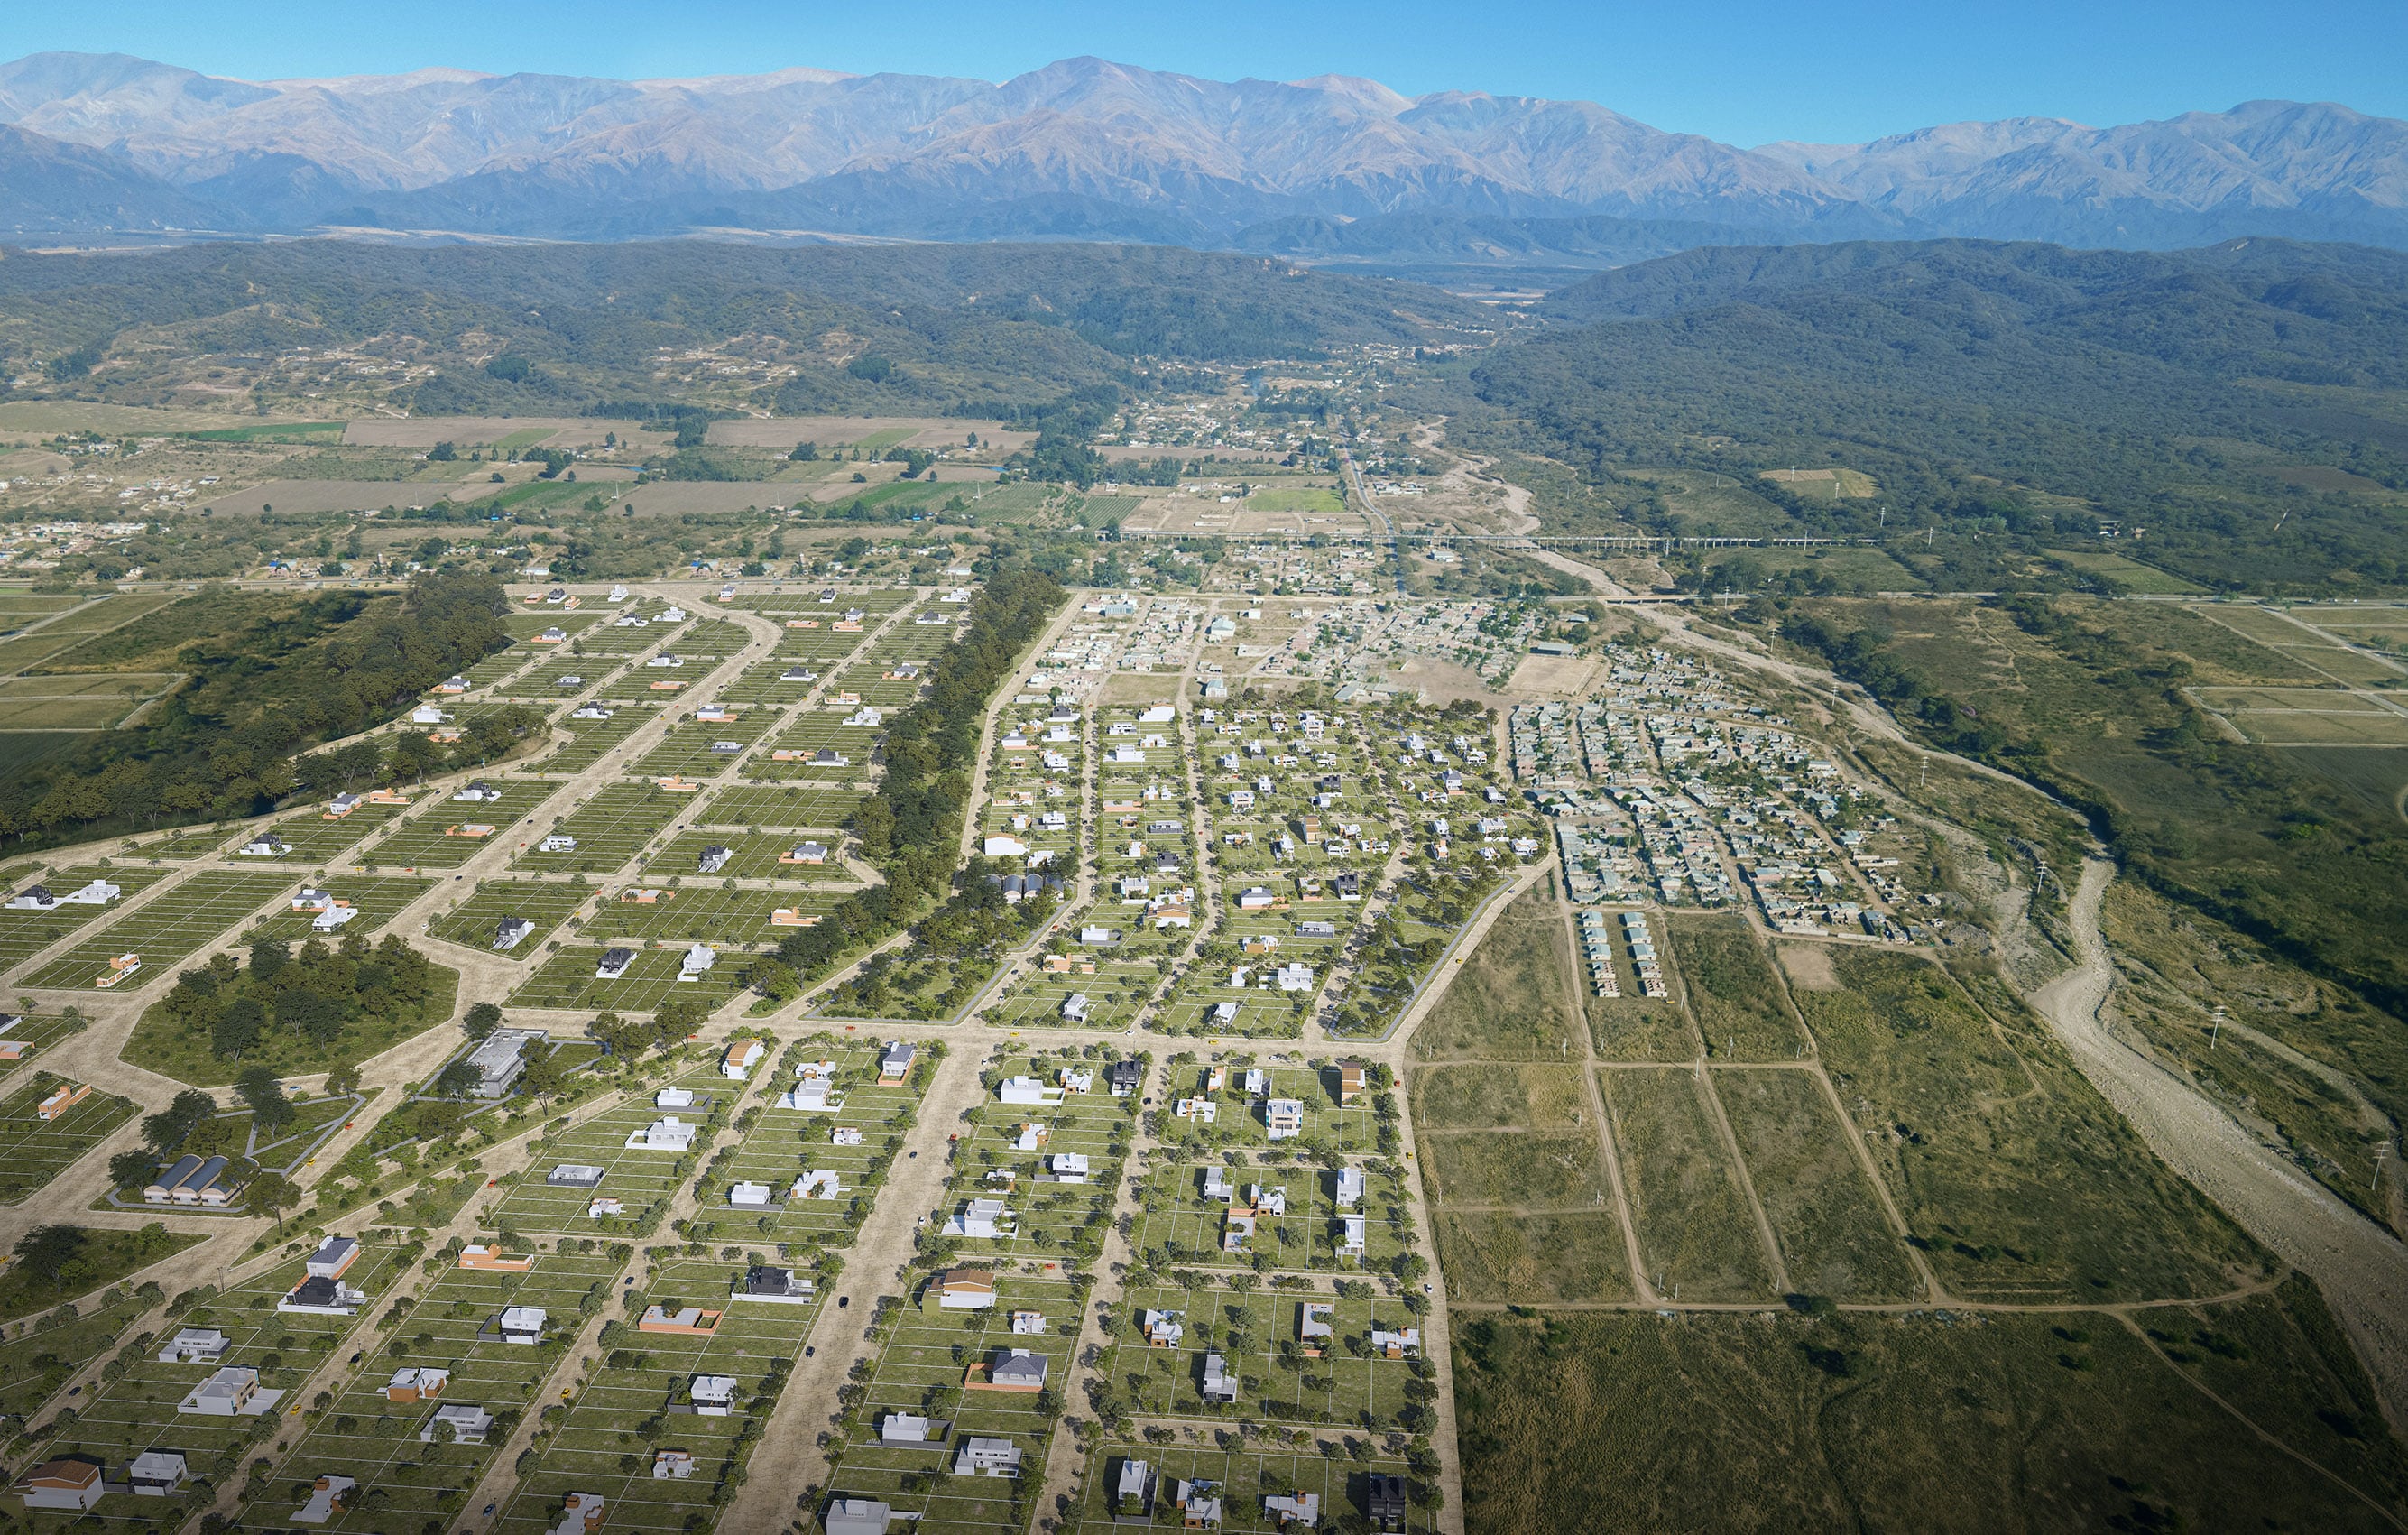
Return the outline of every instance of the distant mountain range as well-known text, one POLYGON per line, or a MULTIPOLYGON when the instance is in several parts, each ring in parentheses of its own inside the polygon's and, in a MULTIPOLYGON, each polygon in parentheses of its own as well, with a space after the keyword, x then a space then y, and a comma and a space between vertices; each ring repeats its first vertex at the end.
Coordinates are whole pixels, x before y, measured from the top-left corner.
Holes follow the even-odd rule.
POLYGON ((1748 150, 1653 128, 1596 104, 1448 92, 1410 98, 1365 79, 1217 82, 1088 59, 1067 60, 1007 81, 790 69, 765 75, 645 81, 430 70, 399 76, 252 83, 120 55, 45 53, 0 65, 0 237, 369 231, 407 235, 605 239, 707 232, 771 237, 1066 238, 1182 244, 1368 265, 1607 265, 1705 245, 1956 236, 2168 249, 2250 234, 2408 247, 2408 123, 2328 104, 2269 102, 2107 129, 2038 118, 1945 125, 1857 146, 1774 144, 1748 150))

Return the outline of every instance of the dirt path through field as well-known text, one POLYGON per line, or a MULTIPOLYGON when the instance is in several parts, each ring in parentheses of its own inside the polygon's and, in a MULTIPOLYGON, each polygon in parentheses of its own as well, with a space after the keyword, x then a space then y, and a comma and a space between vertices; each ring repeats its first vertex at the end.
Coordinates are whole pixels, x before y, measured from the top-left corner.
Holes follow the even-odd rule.
POLYGON ((2100 932, 2099 913, 2114 866, 2101 858, 2086 863, 2069 917, 2079 957, 2077 965, 2035 992, 2030 999, 2072 1054, 2083 1073, 2136 1128, 2149 1147, 2277 1255, 2315 1280, 2366 1362, 2395 1427, 2408 1421, 2408 1249, 2252 1137, 2240 1124, 2177 1077, 2116 1039, 2101 1017, 2112 993, 2114 973, 2100 932))

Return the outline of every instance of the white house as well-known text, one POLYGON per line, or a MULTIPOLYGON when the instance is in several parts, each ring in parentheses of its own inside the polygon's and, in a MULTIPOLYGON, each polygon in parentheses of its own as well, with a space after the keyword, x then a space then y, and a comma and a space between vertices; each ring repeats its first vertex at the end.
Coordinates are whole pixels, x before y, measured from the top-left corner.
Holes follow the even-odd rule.
POLYGON ((629 1135, 624 1142, 624 1148, 670 1152, 681 1154, 691 1150, 699 1126, 672 1115, 666 1116, 629 1135))

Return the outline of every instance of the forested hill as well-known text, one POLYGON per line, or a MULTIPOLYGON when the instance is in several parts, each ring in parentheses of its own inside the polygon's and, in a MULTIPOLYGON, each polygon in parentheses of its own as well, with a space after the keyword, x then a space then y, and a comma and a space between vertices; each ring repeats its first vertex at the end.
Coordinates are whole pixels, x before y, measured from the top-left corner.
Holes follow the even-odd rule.
MULTIPOLYGON (((1688 463, 1734 472, 1835 462, 1871 473, 1894 516, 2012 535, 2045 533, 2057 497, 2162 530, 2162 552, 2196 579, 2315 585, 2341 570, 2387 582, 2408 579, 2408 542, 2388 502, 2309 489, 2282 476, 2287 466, 2329 466, 2375 492, 2408 489, 2408 255, 2359 248, 2250 240, 2170 255, 1953 241, 1696 251, 1587 279, 1545 301, 1554 332, 1499 349, 1472 374, 1481 397, 1503 414, 1502 435, 1604 478, 1630 463, 1688 463)), ((1833 533, 1876 531, 1874 504, 1823 514, 1833 533)))
POLYGON ((1659 319, 1745 303, 1819 322, 1838 313, 1843 298, 1873 302, 1918 324, 1950 326, 1971 352, 2016 338, 2095 346, 2221 378, 2264 377, 2307 383, 2400 386, 2408 380, 2408 253, 2353 246, 2247 238, 2179 253, 2072 250, 2049 244, 1966 241, 1880 242, 1700 249, 1603 273, 1557 292, 1541 308, 1549 317, 1580 324, 1619 319, 1659 319))
POLYGON ((748 351, 792 365, 792 380, 773 404, 788 411, 935 406, 962 396, 1040 399, 1126 372, 1132 359, 1248 361, 1369 341, 1411 343, 1489 326, 1480 308, 1420 285, 1310 274, 1268 258, 1159 248, 1064 245, 769 247, 690 241, 619 245, 420 248, 322 240, 101 256, 0 254, 0 374, 47 367, 76 387, 123 397, 144 386, 145 357, 161 351, 257 356, 404 338, 441 370, 408 404, 431 412, 480 409, 562 413, 605 400, 657 398, 659 354, 742 340, 748 351), (465 360, 498 351, 516 362, 498 373, 465 360))

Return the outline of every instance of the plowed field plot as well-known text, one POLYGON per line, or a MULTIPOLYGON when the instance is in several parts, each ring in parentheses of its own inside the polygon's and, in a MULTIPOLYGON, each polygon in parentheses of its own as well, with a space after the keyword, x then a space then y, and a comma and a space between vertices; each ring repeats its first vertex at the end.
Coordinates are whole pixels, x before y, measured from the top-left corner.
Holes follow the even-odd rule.
POLYGON ((91 990, 112 972, 111 960, 132 954, 153 974, 180 961, 222 937, 266 903, 294 887, 299 878, 290 873, 204 869, 118 919, 22 982, 27 985, 91 990))

